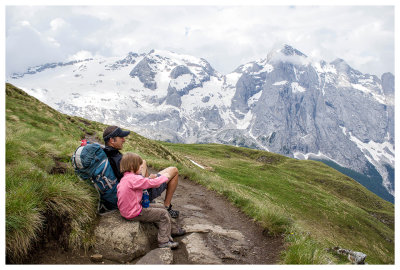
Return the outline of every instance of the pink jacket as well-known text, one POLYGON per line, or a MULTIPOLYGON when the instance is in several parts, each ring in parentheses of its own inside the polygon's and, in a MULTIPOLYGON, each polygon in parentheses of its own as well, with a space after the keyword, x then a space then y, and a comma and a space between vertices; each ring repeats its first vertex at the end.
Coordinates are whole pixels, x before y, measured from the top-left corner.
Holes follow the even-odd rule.
POLYGON ((142 197, 142 193, 144 189, 146 189, 160 186, 163 183, 168 181, 167 177, 163 175, 153 179, 143 177, 142 175, 138 175, 131 172, 125 172, 117 187, 118 207, 121 215, 127 219, 131 219, 137 216, 141 213, 142 209, 141 201, 142 197))

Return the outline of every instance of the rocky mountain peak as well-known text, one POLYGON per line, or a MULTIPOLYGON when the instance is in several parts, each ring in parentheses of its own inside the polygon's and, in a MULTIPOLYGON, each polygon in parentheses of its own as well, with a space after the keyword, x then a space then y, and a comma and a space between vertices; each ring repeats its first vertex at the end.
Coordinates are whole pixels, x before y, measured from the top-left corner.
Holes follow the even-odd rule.
POLYGON ((271 64, 286 62, 287 62, 298 65, 305 65, 309 64, 310 60, 308 58, 305 54, 289 45, 285 44, 283 46, 273 50, 267 55, 267 62, 271 64))
POLYGON ((127 56, 126 57, 111 64, 107 64, 106 67, 113 70, 119 69, 126 66, 135 64, 138 58, 144 56, 144 54, 139 55, 139 54, 133 52, 129 52, 127 56))
POLYGON ((298 50, 289 45, 285 44, 284 43, 283 47, 278 51, 287 56, 292 56, 294 55, 306 57, 308 56, 304 54, 298 50))
POLYGON ((350 65, 344 60, 340 58, 338 58, 336 59, 330 63, 331 65, 335 66, 336 70, 339 71, 346 73, 353 72, 360 74, 362 74, 361 73, 357 71, 350 67, 350 65))
POLYGON ((241 65, 237 68, 233 71, 235 72, 240 73, 252 73, 259 72, 263 67, 260 63, 256 62, 253 61, 243 65, 241 65))
POLYGON ((344 60, 340 58, 338 58, 333 61, 330 64, 334 66, 337 72, 343 74, 347 76, 352 83, 357 83, 359 77, 364 75, 359 71, 354 69, 344 60))
POLYGON ((348 67, 349 66, 344 59, 340 58, 336 58, 335 60, 330 63, 331 64, 337 66, 344 66, 348 67))

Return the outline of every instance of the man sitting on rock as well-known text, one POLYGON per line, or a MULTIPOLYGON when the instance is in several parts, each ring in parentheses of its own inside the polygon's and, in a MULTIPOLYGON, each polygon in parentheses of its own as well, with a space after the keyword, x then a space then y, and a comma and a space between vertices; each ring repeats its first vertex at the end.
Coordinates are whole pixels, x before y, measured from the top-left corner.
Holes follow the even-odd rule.
MULTIPOLYGON (((124 131, 120 128, 116 126, 109 126, 104 130, 103 134, 103 138, 106 146, 105 146, 104 150, 108 158, 115 175, 119 182, 123 176, 120 170, 120 162, 122 158, 122 153, 118 150, 122 150, 125 141, 125 137, 129 135, 131 131, 124 131)), ((156 198, 160 196, 163 191, 166 190, 166 193, 164 201, 164 206, 168 211, 172 218, 179 218, 179 211, 173 210, 171 204, 172 198, 178 184, 178 169, 175 167, 169 167, 161 171, 170 174, 171 176, 170 180, 166 183, 161 184, 158 188, 152 188, 148 189, 149 195, 149 200, 152 201, 156 198)), ((149 175, 147 168, 146 160, 143 160, 142 171, 142 175, 147 178, 149 175)))

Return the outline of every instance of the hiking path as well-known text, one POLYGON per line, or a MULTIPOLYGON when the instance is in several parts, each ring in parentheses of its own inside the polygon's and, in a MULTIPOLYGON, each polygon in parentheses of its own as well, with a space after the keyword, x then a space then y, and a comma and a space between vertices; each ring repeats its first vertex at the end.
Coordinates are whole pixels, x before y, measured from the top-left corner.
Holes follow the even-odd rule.
MULTIPOLYGON (((180 176, 179 183, 172 201, 173 209, 180 211, 180 217, 174 221, 187 230, 186 235, 173 239, 179 242, 179 247, 171 252, 170 250, 165 254, 159 254, 162 249, 158 249, 155 242, 154 250, 141 258, 136 259, 128 264, 160 264, 158 256, 167 256, 166 262, 172 264, 279 264, 279 257, 284 247, 283 237, 270 237, 262 227, 230 203, 227 199, 213 191, 180 176)), ((65 250, 60 247, 54 241, 49 243, 33 257, 32 264, 117 264, 117 262, 103 259, 95 262, 92 257, 95 251, 83 252, 83 250, 76 252, 65 250)), ((150 169, 151 174, 155 172, 150 169)), ((164 198, 164 193, 160 198, 164 198)))

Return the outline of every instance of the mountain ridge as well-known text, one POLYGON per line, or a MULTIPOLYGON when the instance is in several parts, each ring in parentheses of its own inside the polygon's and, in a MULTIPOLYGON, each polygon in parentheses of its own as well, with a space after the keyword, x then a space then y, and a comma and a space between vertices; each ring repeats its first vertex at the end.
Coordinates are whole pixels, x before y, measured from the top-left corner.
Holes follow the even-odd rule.
POLYGON ((47 69, 35 74, 27 74, 23 77, 12 76, 9 81, 62 112, 110 124, 115 123, 132 129, 147 137, 170 142, 199 143, 216 142, 262 149, 300 158, 311 155, 324 156, 340 165, 367 175, 371 164, 382 176, 382 183, 390 195, 394 195, 394 182, 385 166, 394 167, 394 76, 387 72, 380 78, 354 70, 341 58, 328 63, 324 61, 314 62, 303 53, 288 45, 284 45, 279 49, 271 52, 264 58, 241 65, 231 73, 223 75, 214 70, 206 60, 161 50, 153 50, 146 54, 129 53, 125 58, 90 59, 82 62, 47 69), (58 85, 61 78, 65 86, 58 85))

